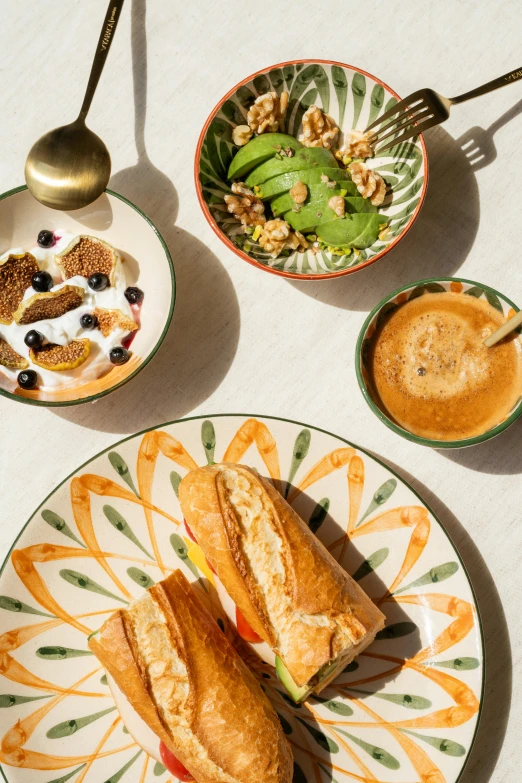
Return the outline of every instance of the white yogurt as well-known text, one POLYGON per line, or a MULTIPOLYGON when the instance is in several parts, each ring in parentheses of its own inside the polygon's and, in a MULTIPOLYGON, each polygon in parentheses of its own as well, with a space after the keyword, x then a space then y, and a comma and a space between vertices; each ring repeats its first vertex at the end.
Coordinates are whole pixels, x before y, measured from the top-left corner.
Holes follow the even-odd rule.
MULTIPOLYGON (((121 262, 117 264, 114 276, 114 282, 103 291, 96 292, 89 288, 87 278, 80 276, 75 276, 62 283, 60 272, 53 257, 66 248, 76 235, 59 231, 54 233, 61 237, 52 248, 46 249, 36 246, 29 251, 37 260, 42 271, 47 271, 56 283, 50 291, 58 291, 66 285, 81 287, 85 293, 83 304, 79 307, 66 313, 58 318, 43 320, 24 325, 17 325, 14 321, 10 324, 0 324, 0 336, 20 355, 27 359, 30 368, 38 373, 38 387, 43 390, 77 385, 79 380, 88 381, 104 376, 113 366, 109 358, 111 348, 118 347, 129 332, 115 328, 108 337, 104 337, 99 329, 86 330, 81 327, 80 318, 85 313, 90 313, 96 307, 108 309, 117 309, 135 321, 132 309, 124 294, 127 284, 124 268, 121 262), (91 343, 91 350, 88 359, 76 369, 67 371, 54 371, 42 368, 32 363, 29 354, 30 349, 23 343, 26 333, 33 329, 43 334, 47 341, 65 346, 74 340, 88 338, 91 343)), ((7 368, 2 366, 0 370, 16 383, 19 370, 7 368)), ((12 254, 19 255, 27 252, 22 248, 12 248, 1 256, 0 260, 12 254)), ((38 293, 31 287, 25 291, 23 299, 28 299, 38 293)))

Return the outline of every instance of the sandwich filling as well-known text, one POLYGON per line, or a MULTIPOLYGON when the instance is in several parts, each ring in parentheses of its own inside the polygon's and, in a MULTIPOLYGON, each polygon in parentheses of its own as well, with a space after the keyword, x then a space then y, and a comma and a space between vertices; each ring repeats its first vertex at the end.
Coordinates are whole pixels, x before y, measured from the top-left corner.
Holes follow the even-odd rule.
POLYGON ((276 641, 275 651, 292 672, 288 661, 296 654, 296 647, 301 645, 302 655, 305 656, 314 629, 317 638, 321 637, 328 650, 323 664, 309 679, 307 683, 297 683, 296 690, 306 689, 306 693, 299 696, 300 700, 321 683, 329 681, 363 649, 373 640, 373 635, 367 633, 365 628, 352 617, 349 625, 342 622, 343 616, 336 617, 325 613, 307 613, 294 608, 287 581, 284 554, 284 543, 278 532, 273 517, 273 509, 262 487, 247 473, 226 467, 221 474, 229 504, 234 513, 241 531, 240 545, 244 559, 255 582, 257 592, 263 604, 276 641))

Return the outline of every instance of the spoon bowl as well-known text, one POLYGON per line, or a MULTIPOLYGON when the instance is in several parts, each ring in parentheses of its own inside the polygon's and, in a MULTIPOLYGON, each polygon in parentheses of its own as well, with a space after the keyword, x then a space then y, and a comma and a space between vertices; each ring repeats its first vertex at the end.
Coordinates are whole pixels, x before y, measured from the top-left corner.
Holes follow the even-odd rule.
POLYGON ((103 141, 79 119, 72 123, 55 129, 42 136, 31 148, 25 166, 25 176, 28 187, 35 198, 47 207, 64 211, 80 209, 95 201, 104 191, 109 181, 111 170, 111 160, 109 152, 103 141))
POLYGON ((73 123, 59 127, 45 134, 33 145, 26 160, 25 171, 26 184, 34 198, 46 206, 57 210, 66 211, 84 208, 97 199, 104 191, 109 181, 111 170, 111 160, 109 152, 103 141, 87 127, 85 121, 101 76, 120 16, 124 0, 110 0, 95 54, 83 103, 78 117, 73 123))

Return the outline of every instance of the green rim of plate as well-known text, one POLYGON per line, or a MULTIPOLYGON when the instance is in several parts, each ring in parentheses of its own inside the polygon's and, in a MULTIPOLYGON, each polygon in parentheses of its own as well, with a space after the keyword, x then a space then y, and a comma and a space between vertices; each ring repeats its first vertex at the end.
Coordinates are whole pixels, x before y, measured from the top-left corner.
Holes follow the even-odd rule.
POLYGON ((394 423, 376 404, 370 394, 362 375, 362 347, 368 329, 373 319, 384 306, 402 292, 412 290, 416 287, 433 283, 455 282, 467 284, 494 295, 506 303, 517 312, 521 309, 506 296, 490 286, 464 278, 448 277, 434 277, 410 283, 397 289, 385 297, 369 314, 362 327, 357 340, 355 352, 355 368, 359 387, 368 405, 378 418, 389 428, 402 437, 420 445, 428 446, 439 449, 461 448, 479 444, 492 438, 504 431, 522 414, 522 398, 508 418, 498 425, 482 434, 471 438, 452 441, 444 441, 425 438, 416 435, 394 423))
MULTIPOLYGON (((428 510, 440 527, 453 549, 467 579, 474 602, 477 618, 483 662, 479 705, 475 729, 460 771, 454 783, 458 783, 461 779, 475 743, 482 716, 486 681, 486 653, 482 620, 476 594, 466 566, 448 531, 430 506, 415 489, 410 483, 384 461, 369 451, 348 440, 325 429, 294 420, 282 417, 258 414, 234 413, 223 413, 219 414, 200 415, 169 421, 147 428, 124 438, 102 450, 80 465, 63 479, 45 498, 29 518, 22 528, 8 551, 0 569, 0 578, 16 545, 38 512, 57 491, 79 471, 104 454, 135 438, 152 431, 172 425, 189 421, 223 418, 248 418, 265 419, 284 422, 311 429, 337 439, 363 453, 387 470, 410 490, 428 510)), ((0 770, 5 783, 10 783, 4 773, 1 763, 0 770)), ((399 289, 396 294, 405 289, 399 289)))
MULTIPOLYGON (((136 369, 120 382, 106 390, 87 397, 71 401, 60 401, 56 402, 30 399, 19 396, 0 388, 0 395, 20 403, 42 407, 69 407, 95 401, 122 387, 138 374, 153 358, 161 346, 172 321, 176 298, 176 281, 174 265, 168 246, 161 233, 151 219, 134 203, 122 195, 107 188, 104 192, 122 201, 135 210, 150 226, 158 238, 163 248, 168 264, 171 278, 172 290, 171 300, 164 328, 156 344, 152 350, 136 369)), ((0 201, 24 191, 28 190, 27 185, 22 185, 0 195, 0 201)))

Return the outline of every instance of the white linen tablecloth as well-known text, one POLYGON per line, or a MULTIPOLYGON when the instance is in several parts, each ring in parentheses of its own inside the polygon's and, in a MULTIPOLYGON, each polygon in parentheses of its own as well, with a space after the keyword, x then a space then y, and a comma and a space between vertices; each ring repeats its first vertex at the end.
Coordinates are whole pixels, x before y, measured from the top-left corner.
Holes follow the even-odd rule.
MULTIPOLYGON (((232 412, 278 415, 323 427, 375 452, 412 483, 439 516, 453 538, 471 575, 483 618, 488 658, 486 699, 478 739, 461 783, 516 783, 520 778, 520 727, 522 723, 522 619, 518 605, 522 584, 522 448, 522 421, 492 442, 467 450, 440 452, 417 446, 393 434, 370 412, 357 386, 354 368, 354 342, 367 313, 387 292, 414 279, 452 273, 490 284, 522 304, 522 276, 520 270, 522 82, 456 108, 445 126, 427 133, 431 175, 427 200, 411 233, 383 260, 357 274, 329 282, 290 282, 256 270, 230 253, 207 226, 198 205, 193 184, 193 158, 200 129, 217 100, 244 76, 269 65, 294 58, 326 58, 354 64, 378 76, 403 95, 427 85, 451 97, 522 65, 520 8, 516 0, 489 3, 455 0, 352 3, 347 0, 265 0, 261 3, 153 0, 128 0, 91 113, 90 126, 107 142, 114 163, 111 187, 131 199, 153 218, 169 244, 176 268, 178 291, 173 325, 157 358, 129 385, 95 404, 55 410, 33 408, 0 397, 0 562, 34 508, 73 469, 126 434, 187 415, 232 412)), ((72 120, 79 110, 107 0, 2 0, 2 50, 0 58, 0 191, 22 184, 25 157, 34 140, 49 129, 72 120)))

